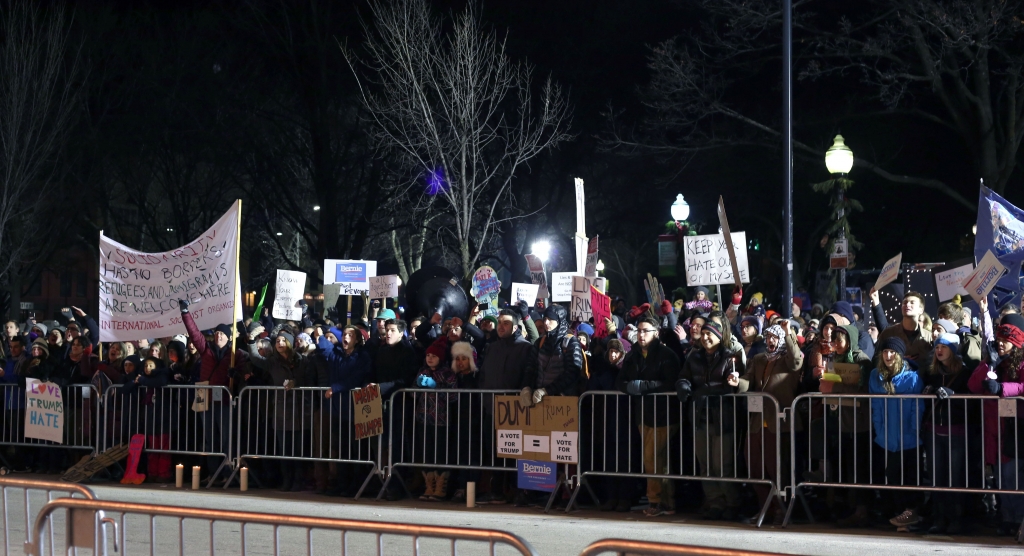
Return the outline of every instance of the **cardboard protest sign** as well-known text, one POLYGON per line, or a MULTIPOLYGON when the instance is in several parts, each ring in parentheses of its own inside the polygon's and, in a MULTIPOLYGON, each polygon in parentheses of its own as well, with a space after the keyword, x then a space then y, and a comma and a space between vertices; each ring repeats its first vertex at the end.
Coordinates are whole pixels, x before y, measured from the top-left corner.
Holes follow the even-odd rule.
POLYGON ((496 396, 494 398, 494 420, 497 437, 496 448, 498 457, 511 458, 522 458, 559 463, 578 463, 578 396, 545 396, 540 403, 527 408, 520 405, 518 396, 496 396))
POLYGON ((359 295, 369 290, 369 278, 376 275, 377 261, 325 259, 324 264, 324 284, 339 284, 340 290, 340 295, 359 295))
POLYGON ((535 284, 529 284, 517 283, 513 282, 511 290, 511 296, 510 300, 513 305, 521 301, 526 301, 531 307, 535 303, 539 289, 539 285, 535 284))
POLYGON ((573 276, 573 289, 569 312, 571 322, 589 322, 593 315, 591 303, 591 283, 586 277, 580 276, 573 276))
POLYGON ((530 254, 524 255, 531 275, 531 283, 541 285, 539 289, 538 298, 544 299, 548 297, 548 292, 546 276, 543 266, 543 262, 536 255, 530 254))
POLYGON ((598 249, 598 235, 590 239, 587 250, 585 270, 585 275, 589 277, 597 277, 598 249))
POLYGON ((966 261, 965 263, 941 269, 937 269, 933 273, 937 295, 937 301, 941 303, 952 299, 956 295, 967 296, 968 292, 962 288, 962 284, 965 278, 972 273, 974 269, 974 265, 972 261, 966 261))
POLYGON ((732 263, 727 244, 722 234, 683 237, 687 286, 734 284, 734 272, 738 272, 740 281, 746 283, 750 282, 747 256, 745 232, 732 232, 731 238, 736 254, 736 271, 732 267, 732 263))
POLYGON ((572 281, 574 276, 579 276, 579 274, 574 272, 562 272, 556 273, 552 272, 552 278, 551 289, 552 301, 557 302, 564 302, 571 301, 572 297, 572 281))
POLYGON ((896 280, 900 272, 902 253, 898 253, 896 256, 887 261, 883 267, 875 284, 874 289, 879 291, 886 285, 896 280))
POLYGON ((591 307, 594 320, 595 338, 602 338, 608 334, 605 319, 611 317, 610 297, 604 294, 595 287, 591 285, 591 307))
MULTIPOLYGON (((736 249, 732 237, 724 206, 724 201, 722 196, 720 196, 717 211, 723 238, 725 241, 733 277, 733 281, 736 287, 741 288, 742 286, 737 260, 736 249)), ((744 243, 744 250, 746 244, 744 243)))
POLYGON ((385 275, 383 276, 374 276, 369 278, 369 288, 368 299, 381 299, 398 297, 398 275, 385 275))
MULTIPOLYGON (((497 316, 499 311, 499 298, 501 287, 501 283, 498 278, 497 274, 492 267, 484 265, 477 269, 473 276, 472 281, 471 293, 478 303, 487 305, 487 309, 481 313, 481 316, 497 316)), ((530 305, 533 305, 536 296, 528 301, 530 305)))
POLYGON ((141 252, 117 242, 101 233, 99 244, 99 329, 101 342, 133 341, 145 338, 169 337, 184 331, 178 304, 178 299, 189 299, 190 312, 199 329, 211 329, 220 324, 232 322, 236 307, 241 308, 241 293, 237 285, 237 255, 240 201, 234 204, 214 225, 192 242, 176 249, 160 253, 141 252))
POLYGON ((33 378, 26 378, 26 384, 25 399, 26 403, 25 410, 24 433, 25 438, 33 438, 50 441, 63 444, 64 415, 64 404, 60 387, 50 382, 42 382, 33 378))
POLYGON ((278 269, 275 290, 275 297, 271 315, 277 319, 297 321, 301 319, 301 308, 299 303, 303 298, 307 273, 278 269))
POLYGON ((363 388, 352 390, 353 406, 353 422, 356 440, 383 434, 382 403, 379 384, 370 384, 363 388))
POLYGON ((986 297, 996 286, 999 280, 1007 271, 1006 267, 1002 265, 992 251, 987 251, 975 270, 963 280, 962 286, 977 303, 986 297))

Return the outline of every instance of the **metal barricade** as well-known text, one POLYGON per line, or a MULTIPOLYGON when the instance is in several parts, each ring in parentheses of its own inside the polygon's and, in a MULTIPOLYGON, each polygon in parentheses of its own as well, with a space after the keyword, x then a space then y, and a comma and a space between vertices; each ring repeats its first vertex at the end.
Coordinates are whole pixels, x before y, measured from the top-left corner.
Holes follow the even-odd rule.
POLYGON ((604 539, 595 542, 583 549, 579 556, 593 556, 610 552, 621 555, 656 556, 780 556, 780 553, 773 553, 687 545, 681 545, 620 539, 604 539))
MULTIPOLYGON (((382 451, 382 435, 356 440, 351 392, 340 393, 327 398, 330 387, 307 387, 286 389, 280 386, 245 387, 238 395, 237 464, 235 474, 250 459, 302 461, 336 464, 341 463, 371 466, 354 497, 358 499, 374 476, 383 478, 382 451), (346 395, 348 403, 340 403, 346 395)), ((259 484, 259 477, 250 470, 250 476, 259 484)))
MULTIPOLYGON (((40 548, 45 523, 51 513, 62 508, 73 512, 119 514, 120 527, 115 530, 115 544, 126 554, 149 552, 156 553, 158 544, 160 553, 175 552, 179 554, 224 553, 238 549, 238 554, 247 554, 250 546, 261 548, 272 547, 273 553, 296 553, 296 547, 303 546, 305 554, 389 554, 403 552, 420 553, 422 543, 431 545, 431 553, 444 544, 452 555, 457 554, 461 543, 482 543, 488 547, 488 553, 495 554, 498 546, 508 547, 524 556, 536 556, 536 552, 528 542, 514 534, 493 530, 364 521, 144 504, 63 498, 45 504, 35 522, 30 542, 25 544, 25 555, 42 556, 40 548), (128 531, 139 531, 142 539, 129 537, 128 531), (229 536, 237 539, 237 543, 228 541, 229 536), (427 539, 439 539, 435 544, 427 539)), ((91 533, 75 531, 80 541, 91 541, 96 554, 100 554, 105 533, 94 528, 91 533)))
MULTIPOLYGON (((71 483, 20 479, 8 476, 0 478, 0 489, 2 493, 0 504, 3 517, 3 554, 20 553, 22 544, 31 540, 32 527, 36 520, 35 511, 54 499, 55 493, 62 497, 73 497, 77 496, 87 499, 96 499, 90 488, 71 483), (25 539, 19 542, 15 539, 21 536, 25 539), (22 491, 12 496, 12 491, 22 491)), ((48 544, 42 547, 41 553, 58 554, 68 550, 59 550, 54 547, 66 547, 68 539, 60 529, 54 526, 54 517, 51 513, 45 521, 45 526, 49 533, 47 536, 48 544)), ((60 516, 66 521, 67 516, 60 516)))
POLYGON ((495 395, 518 395, 520 391, 500 390, 401 389, 393 393, 388 402, 388 467, 386 481, 377 498, 381 498, 391 481, 396 478, 405 487, 404 479, 395 470, 404 467, 453 470, 516 472, 516 460, 498 457, 494 446, 493 400, 495 395))
MULTIPOLYGON (((782 464, 782 430, 785 417, 774 397, 762 391, 692 398, 685 404, 679 402, 675 392, 631 397, 617 391, 590 391, 580 396, 580 481, 595 501, 599 500, 587 477, 647 478, 648 482, 660 480, 666 499, 673 497, 671 480, 693 480, 719 483, 722 495, 728 497, 731 492, 738 501, 737 483, 762 484, 769 489, 756 521, 759 527, 772 501, 781 501, 783 494, 779 476, 784 476, 782 464)), ((582 488, 578 488, 569 504, 570 509, 582 488)))
MULTIPOLYGON (((86 450, 91 453, 96 454, 95 430, 99 419, 99 398, 95 385, 72 385, 61 388, 61 393, 64 403, 64 424, 63 443, 56 443, 46 440, 25 437, 24 432, 25 408, 25 389, 15 384, 3 384, 0 393, 3 397, 3 410, 0 414, 0 446, 21 446, 37 448, 56 449, 86 450)), ((6 454, 0 450, 0 460, 8 472, 27 466, 28 462, 13 462, 9 460, 9 455, 19 458, 26 456, 25 450, 19 450, 17 454, 6 454)), ((54 465, 63 469, 63 462, 54 465)))
POLYGON ((159 479, 172 480, 174 468, 169 454, 204 456, 211 458, 211 469, 215 464, 217 469, 208 475, 208 488, 232 461, 234 422, 233 400, 229 389, 224 386, 194 385, 171 385, 153 388, 141 387, 126 389, 125 385, 114 385, 106 390, 101 409, 100 451, 104 451, 112 447, 129 443, 133 435, 141 434, 146 437, 145 452, 152 455, 168 455, 158 461, 159 479), (192 410, 197 396, 206 397, 207 409, 199 412, 192 410))
POLYGON ((930 491, 940 498, 937 504, 957 504, 955 496, 969 493, 1008 496, 1024 495, 1024 427, 1019 421, 1024 415, 1024 398, 1002 398, 998 396, 958 394, 941 399, 934 395, 891 395, 814 393, 798 396, 792 403, 792 413, 806 416, 809 424, 802 433, 791 429, 791 487, 793 491, 784 523, 788 524, 798 498, 811 520, 813 516, 802 488, 819 487, 840 487, 865 491, 854 496, 866 496, 870 490, 888 491, 897 496, 914 496, 930 491), (994 472, 987 476, 986 465, 994 472))

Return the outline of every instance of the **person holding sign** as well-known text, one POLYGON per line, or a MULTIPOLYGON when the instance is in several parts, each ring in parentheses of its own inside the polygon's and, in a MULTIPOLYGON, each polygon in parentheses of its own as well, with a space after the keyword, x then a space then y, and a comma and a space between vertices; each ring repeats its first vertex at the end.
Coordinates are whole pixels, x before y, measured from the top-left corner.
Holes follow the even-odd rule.
MULTIPOLYGON (((637 346, 626 355, 616 379, 617 388, 631 396, 641 396, 640 400, 633 399, 633 419, 640 432, 643 448, 644 473, 668 475, 668 452, 669 440, 678 434, 679 424, 674 418, 680 414, 678 401, 668 396, 653 396, 649 394, 672 391, 679 377, 680 363, 675 353, 661 342, 658 337, 659 322, 648 314, 637 323, 637 346)), ((666 479, 647 479, 647 496, 651 505, 645 512, 645 516, 673 515, 675 511, 674 486, 671 480, 666 479)))
MULTIPOLYGON (((182 320, 192 345, 196 348, 200 363, 199 375, 197 384, 208 384, 212 386, 229 386, 231 377, 235 372, 236 367, 247 364, 247 354, 239 348, 235 352, 235 367, 232 367, 231 340, 232 326, 224 324, 218 325, 214 332, 214 342, 208 342, 196 324, 189 310, 189 301, 180 298, 179 305, 182 320)), ((221 389, 212 390, 207 410, 202 412, 204 431, 204 450, 211 453, 230 453, 229 440, 231 433, 227 429, 230 419, 231 406, 230 401, 223 398, 221 389)), ((209 455, 207 473, 214 473, 218 468, 224 458, 209 455)))
MULTIPOLYGON (((733 393, 738 385, 738 377, 744 374, 744 364, 741 357, 742 349, 734 350, 724 343, 722 325, 711 319, 702 327, 701 348, 693 351, 688 355, 676 386, 678 399, 683 402, 692 396, 694 405, 694 419, 695 451, 703 474, 709 476, 734 477, 735 445, 735 399, 720 396, 733 393)), ((702 481, 705 497, 704 519, 715 520, 719 519, 734 520, 739 516, 740 494, 736 484, 731 482, 702 481)))
MULTIPOLYGON (((48 344, 44 338, 38 338, 31 343, 30 358, 26 364, 27 368, 24 373, 18 376, 19 387, 24 391, 27 387, 27 379, 36 379, 40 381, 53 383, 65 390, 68 383, 67 377, 60 373, 58 358, 50 353, 48 344)), ((36 472, 43 474, 55 474, 63 469, 63 454, 61 450, 49 448, 38 448, 35 456, 36 472)))

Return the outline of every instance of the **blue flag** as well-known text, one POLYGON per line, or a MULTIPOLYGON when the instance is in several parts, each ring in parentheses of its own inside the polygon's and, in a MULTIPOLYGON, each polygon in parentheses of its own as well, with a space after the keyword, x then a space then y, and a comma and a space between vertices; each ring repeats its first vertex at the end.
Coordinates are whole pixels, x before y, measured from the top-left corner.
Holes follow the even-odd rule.
POLYGON ((975 240, 975 254, 976 262, 981 260, 990 249, 1000 262, 1009 270, 998 282, 990 297, 990 306, 997 311, 1008 303, 1021 304, 1021 291, 1024 286, 1024 277, 1021 266, 1024 261, 1024 211, 1014 206, 987 187, 982 186, 979 195, 977 229, 975 240))

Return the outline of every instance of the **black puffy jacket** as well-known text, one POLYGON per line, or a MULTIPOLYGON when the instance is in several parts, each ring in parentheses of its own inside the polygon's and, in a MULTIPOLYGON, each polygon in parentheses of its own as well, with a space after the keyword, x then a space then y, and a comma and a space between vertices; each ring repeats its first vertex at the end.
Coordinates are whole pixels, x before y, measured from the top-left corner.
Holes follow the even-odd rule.
POLYGON ((535 389, 545 388, 547 395, 556 395, 574 396, 579 394, 583 365, 583 351, 579 342, 575 336, 568 334, 568 322, 565 308, 554 304, 548 311, 554 310, 557 317, 558 327, 536 341, 529 357, 526 375, 528 384, 535 389))
POLYGON ((726 349, 722 345, 710 358, 703 347, 693 349, 687 357, 680 378, 690 381, 694 406, 693 416, 697 428, 702 430, 710 428, 717 432, 727 433, 734 432, 734 418, 737 414, 741 420, 746 419, 745 406, 734 408, 735 398, 722 398, 723 395, 735 393, 737 388, 729 386, 725 380, 734 369, 741 376, 746 372, 740 353, 726 349))

